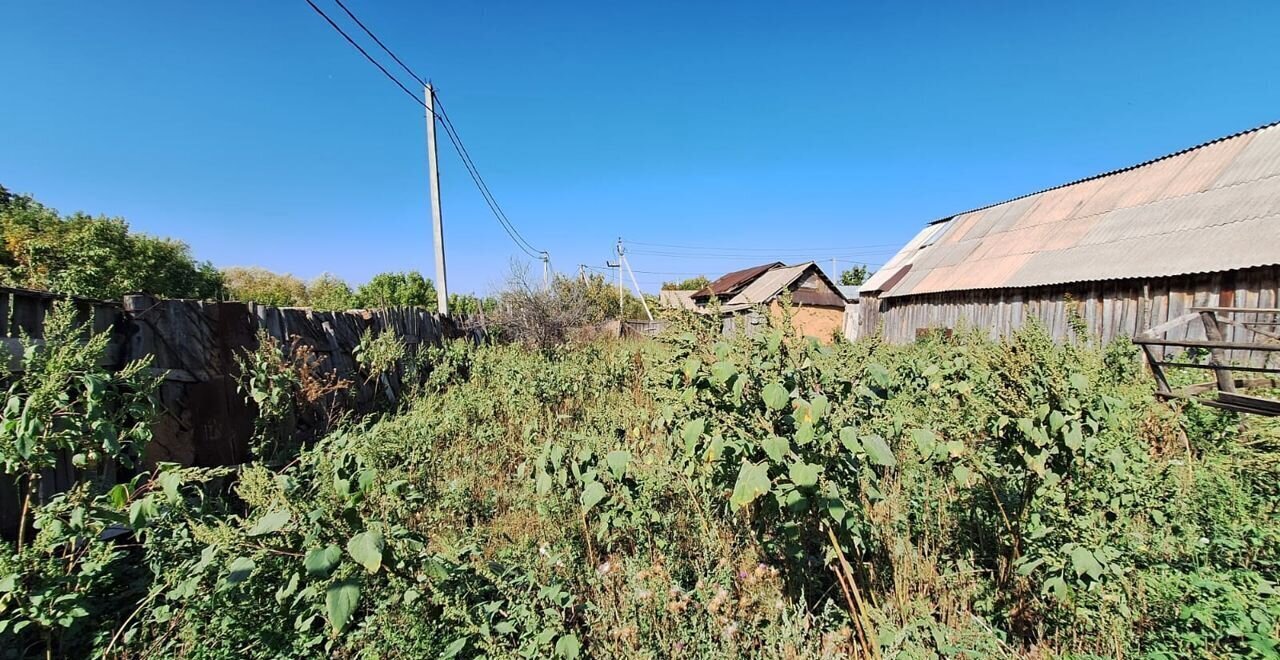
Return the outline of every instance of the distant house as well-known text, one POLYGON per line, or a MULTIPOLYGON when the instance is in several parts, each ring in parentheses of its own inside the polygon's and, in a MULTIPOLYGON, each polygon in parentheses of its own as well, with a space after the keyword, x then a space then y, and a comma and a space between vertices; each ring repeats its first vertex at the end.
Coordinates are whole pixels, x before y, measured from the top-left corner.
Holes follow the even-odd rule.
MULTIPOLYGON (((1037 318, 1055 338, 1068 338, 1081 331, 1101 340, 1132 336, 1182 315, 1194 307, 1277 308, 1280 282, 1280 122, 1232 135, 1140 164, 937 220, 924 228, 860 288, 861 325, 865 334, 878 333, 889 342, 908 342, 929 329, 967 326, 999 336, 1037 318)), ((1168 338, 1204 339, 1204 330, 1193 324, 1169 333, 1168 338)), ((1234 325, 1228 328, 1228 340, 1244 340, 1244 330, 1234 325)))
POLYGON ((847 301, 838 288, 814 262, 788 266, 780 262, 773 262, 726 274, 703 289, 693 293, 691 299, 698 310, 706 312, 712 300, 718 300, 720 313, 725 317, 726 330, 741 330, 749 332, 766 321, 756 310, 763 308, 773 315, 781 314, 780 302, 784 294, 789 294, 793 305, 793 324, 800 333, 825 340, 844 332, 847 301))

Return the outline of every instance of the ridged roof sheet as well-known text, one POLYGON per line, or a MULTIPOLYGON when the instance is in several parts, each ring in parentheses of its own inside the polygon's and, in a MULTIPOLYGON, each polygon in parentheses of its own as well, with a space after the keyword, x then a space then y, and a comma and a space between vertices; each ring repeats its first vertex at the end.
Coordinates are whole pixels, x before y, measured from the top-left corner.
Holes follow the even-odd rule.
POLYGON ((929 225, 862 286, 862 292, 891 297, 962 290, 1027 287, 1113 279, 1173 276, 1280 264, 1280 124, 1270 124, 1151 161, 962 214, 929 225))

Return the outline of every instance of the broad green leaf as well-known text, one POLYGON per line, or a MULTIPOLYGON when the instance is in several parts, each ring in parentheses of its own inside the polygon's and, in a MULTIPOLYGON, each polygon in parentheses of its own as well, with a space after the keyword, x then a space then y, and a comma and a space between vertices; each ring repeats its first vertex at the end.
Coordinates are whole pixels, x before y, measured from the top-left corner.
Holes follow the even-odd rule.
POLYGON ((631 455, 629 451, 623 450, 615 450, 607 454, 605 458, 607 464, 615 479, 622 479, 626 471, 626 469, 631 459, 631 455))
POLYGON ((1050 432, 1052 433, 1056 433, 1065 425, 1066 421, 1065 416, 1059 410, 1053 410, 1050 414, 1048 419, 1050 432))
POLYGON ((468 637, 461 637, 450 643, 444 650, 441 655, 442 660, 456 657, 466 648, 468 641, 468 637))
POLYGON ((875 464, 887 467, 892 467, 896 465, 896 460, 890 448, 884 439, 877 434, 871 434, 860 437, 861 442, 866 453, 870 460, 875 464))
POLYGON ((686 359, 683 365, 683 372, 687 380, 688 379, 692 379, 694 375, 696 375, 700 369, 702 364, 700 360, 691 356, 690 358, 686 359))
POLYGON ((304 567, 309 576, 320 578, 327 577, 340 561, 341 555, 341 549, 335 544, 331 544, 324 548, 313 549, 308 552, 304 560, 304 567))
POLYGON ((705 419, 698 418, 685 423, 682 430, 682 438, 685 444, 686 450, 691 452, 696 447, 696 443, 705 430, 705 419))
POLYGON ((813 487, 817 485, 819 476, 819 466, 807 463, 791 463, 788 468, 791 481, 798 487, 805 488, 813 487))
POLYGON ((574 634, 570 633, 560 637, 555 644, 555 652, 558 657, 574 659, 579 657, 581 646, 578 639, 574 634))
POLYGON ((771 383, 766 385, 762 392, 762 398, 765 404, 772 410, 782 410, 789 404, 789 394, 783 386, 777 383, 771 383))
POLYGON ((973 483, 973 471, 967 466, 963 464, 957 464, 953 469, 953 476, 958 484, 963 487, 970 487, 973 483))
POLYGON ((1060 577, 1054 577, 1045 581, 1042 589, 1042 593, 1052 593, 1058 599, 1062 601, 1066 600, 1070 592, 1069 588, 1065 581, 1060 577))
POLYGON ((925 429, 913 429, 910 434, 921 455, 926 458, 932 457, 937 445, 937 439, 935 435, 931 430, 925 429))
POLYGON ((1103 571, 1103 567, 1097 560, 1095 555, 1085 547, 1077 546, 1072 549, 1070 556, 1077 577, 1087 574, 1094 579, 1098 579, 1101 575, 1103 571))
POLYGON ((804 421, 800 425, 795 434, 796 444, 799 446, 805 446, 812 442, 815 434, 812 422, 808 421, 804 421))
POLYGON ((229 564, 227 574, 224 578, 224 582, 228 584, 238 584, 248 578, 255 568, 256 564, 253 559, 246 557, 238 557, 229 564))
POLYGON ((875 363, 871 363, 867 365, 867 372, 872 381, 882 390, 888 390, 891 384, 891 374, 882 366, 875 363))
POLYGON ((333 630, 339 633, 343 631, 349 622, 358 604, 360 593, 360 586, 353 580, 344 580, 330 586, 326 592, 326 611, 333 630))
POLYGON ((581 495, 581 502, 583 514, 590 511, 593 507, 606 497, 607 493, 603 485, 598 482, 590 482, 584 489, 581 495))
POLYGON ((1083 444, 1083 438, 1081 428, 1078 423, 1071 423, 1068 427, 1064 435, 1064 443, 1074 452, 1079 451, 1083 444))
POLYGON ((764 463, 758 463, 744 462, 737 477, 730 501, 735 508, 744 508, 757 498, 768 492, 771 486, 771 481, 768 475, 768 466, 764 463))
POLYGON ((777 436, 769 436, 762 441, 762 447, 770 459, 775 463, 782 463, 785 456, 790 453, 790 447, 787 439, 777 436))
POLYGON ((1069 380, 1070 386, 1077 391, 1082 392, 1088 388, 1088 378, 1082 374, 1075 373, 1070 375, 1069 380))
POLYGON ((810 413, 814 423, 821 421, 830 410, 830 403, 828 398, 823 395, 818 395, 813 398, 810 405, 810 413))
POLYGON ((263 516, 247 533, 248 536, 258 536, 279 531, 283 526, 287 524, 291 518, 291 513, 286 509, 276 509, 263 516))
POLYGON ((158 480, 166 496, 171 503, 178 503, 182 501, 179 489, 181 482, 181 477, 178 473, 171 471, 165 471, 158 476, 158 480))
POLYGON ((711 369, 712 378, 717 383, 723 385, 737 373, 737 369, 732 363, 725 361, 721 361, 714 364, 711 369))
POLYGON ((354 560, 361 565, 370 573, 376 573, 380 568, 383 559, 384 539, 382 532, 375 530, 368 530, 356 534, 350 538, 347 544, 347 551, 354 560))
POLYGON ((855 453, 861 450, 861 444, 858 442, 856 430, 851 427, 844 427, 840 429, 839 436, 841 444, 851 453, 855 453))

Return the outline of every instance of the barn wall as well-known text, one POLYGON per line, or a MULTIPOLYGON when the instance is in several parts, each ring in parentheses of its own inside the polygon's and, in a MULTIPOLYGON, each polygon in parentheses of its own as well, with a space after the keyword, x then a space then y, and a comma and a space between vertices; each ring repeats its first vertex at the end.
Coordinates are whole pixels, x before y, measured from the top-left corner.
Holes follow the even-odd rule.
MULTIPOLYGON (((1090 337, 1106 342, 1118 337, 1131 337, 1148 328, 1179 316, 1194 306, 1280 308, 1280 267, 1271 266, 1230 272, 1141 280, 1120 280, 1023 289, 998 289, 954 292, 885 299, 864 295, 861 302, 862 332, 869 335, 879 331, 886 342, 903 343, 915 340, 919 329, 973 327, 986 330, 995 338, 1021 327, 1029 318, 1038 318, 1056 340, 1075 338, 1069 310, 1074 310, 1090 337)), ((1169 332, 1168 339, 1205 339, 1203 327, 1193 324, 1169 332)), ((1256 335, 1236 326, 1228 326, 1225 339, 1236 341, 1257 341, 1256 335)), ((1230 356, 1242 360, 1257 356, 1230 356)))
MULTIPOLYGON (((824 342, 830 342, 832 338, 843 334, 844 318, 844 307, 837 307, 798 305, 792 308, 792 325, 801 336, 813 336, 824 342)), ((770 304, 770 311, 773 316, 778 317, 782 316, 782 309, 776 300, 770 304)))

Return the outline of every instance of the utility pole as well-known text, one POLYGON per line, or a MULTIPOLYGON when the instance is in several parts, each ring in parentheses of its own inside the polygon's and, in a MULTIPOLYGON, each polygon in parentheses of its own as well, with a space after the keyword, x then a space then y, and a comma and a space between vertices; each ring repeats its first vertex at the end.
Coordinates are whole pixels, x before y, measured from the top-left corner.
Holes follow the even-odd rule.
POLYGON ((448 315, 448 293, 440 195, 436 134, 436 117, 434 111, 434 89, 429 82, 425 87, 424 95, 425 99, 427 128, 427 144, 434 241, 437 300, 438 314, 448 315))
POLYGON ((586 274, 586 264, 579 264, 579 275, 580 281, 585 285, 587 281, 586 274))
POLYGON ((621 264, 625 266, 629 274, 637 292, 637 296, 642 304, 644 310, 649 321, 653 321, 652 315, 648 307, 643 293, 640 288, 624 252, 619 255, 621 264))
POLYGON ((543 278, 544 290, 550 290, 550 266, 549 253, 545 252, 540 252, 540 257, 543 264, 543 278))

